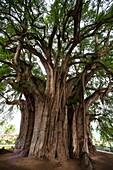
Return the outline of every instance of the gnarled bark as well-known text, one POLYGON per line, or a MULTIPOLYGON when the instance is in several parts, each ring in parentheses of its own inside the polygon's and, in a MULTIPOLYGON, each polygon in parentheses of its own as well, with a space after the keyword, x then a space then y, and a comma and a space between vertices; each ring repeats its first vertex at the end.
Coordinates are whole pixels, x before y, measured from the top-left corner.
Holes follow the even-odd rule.
POLYGON ((58 101, 59 96, 48 98, 47 98, 44 100, 39 97, 36 96, 35 101, 35 120, 34 124, 33 135, 30 147, 30 151, 29 154, 37 157, 40 159, 56 159, 54 158, 61 159, 65 159, 69 158, 68 142, 67 125, 67 108, 61 108, 61 106, 59 106, 60 102, 59 99, 58 101))
POLYGON ((34 113, 33 108, 30 101, 31 100, 30 98, 26 101, 22 100, 20 105, 21 115, 21 119, 20 132, 15 144, 15 152, 19 152, 21 155, 26 156, 28 155, 30 147, 33 130, 34 124, 34 113))

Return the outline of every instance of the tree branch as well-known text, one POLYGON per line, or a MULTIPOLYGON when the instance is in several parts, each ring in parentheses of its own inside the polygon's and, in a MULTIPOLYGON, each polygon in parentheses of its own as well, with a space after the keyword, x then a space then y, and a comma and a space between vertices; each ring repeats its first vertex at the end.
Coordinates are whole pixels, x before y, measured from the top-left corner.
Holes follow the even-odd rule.
POLYGON ((112 19, 113 17, 113 16, 112 14, 110 17, 96 21, 95 23, 87 26, 82 29, 81 32, 85 29, 88 28, 84 33, 80 35, 81 39, 81 42, 84 38, 85 39, 91 36, 95 35, 95 34, 100 27, 104 24, 107 23, 113 23, 112 19))
POLYGON ((22 48, 22 44, 19 40, 16 51, 13 62, 14 62, 15 65, 18 65, 18 63, 20 55, 22 48))
POLYGON ((13 64, 11 62, 5 61, 0 59, 0 62, 8 65, 13 68, 14 68, 13 64))
POLYGON ((48 72, 48 70, 49 70, 47 61, 42 54, 38 52, 35 48, 32 47, 32 45, 23 45, 23 47, 29 51, 31 52, 29 53, 32 53, 38 57, 39 57, 39 58, 43 65, 46 71, 48 72))
POLYGON ((85 99, 86 112, 88 112, 89 107, 94 103, 95 103, 95 102, 99 97, 99 96, 103 95, 103 97, 107 96, 109 92, 113 92, 113 88, 111 84, 110 85, 109 83, 108 88, 101 88, 96 91, 91 95, 85 99))

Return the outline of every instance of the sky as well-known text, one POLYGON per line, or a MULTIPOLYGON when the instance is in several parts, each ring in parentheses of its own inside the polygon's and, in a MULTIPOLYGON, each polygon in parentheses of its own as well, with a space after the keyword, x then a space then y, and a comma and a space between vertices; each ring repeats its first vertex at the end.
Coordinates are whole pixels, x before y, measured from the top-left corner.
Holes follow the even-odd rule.
POLYGON ((15 115, 13 119, 12 119, 10 123, 13 124, 14 124, 14 125, 16 129, 16 133, 19 134, 20 127, 21 117, 21 113, 18 111, 15 115))

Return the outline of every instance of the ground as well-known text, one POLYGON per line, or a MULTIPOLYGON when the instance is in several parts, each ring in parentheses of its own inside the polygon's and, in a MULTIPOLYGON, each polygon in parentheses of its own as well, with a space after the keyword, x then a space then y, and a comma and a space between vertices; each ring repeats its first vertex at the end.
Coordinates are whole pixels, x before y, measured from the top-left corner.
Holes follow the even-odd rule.
POLYGON ((107 153, 101 152, 97 152, 92 158, 94 163, 95 169, 96 170, 113 170, 113 153, 107 153))
MULTIPOLYGON (((80 166, 80 162, 77 160, 69 160, 64 162, 54 161, 40 161, 35 158, 31 157, 22 157, 16 154, 8 152, 1 150, 0 151, 0 170, 81 170, 80 166)), ((92 158, 95 168, 95 170, 113 170, 113 154, 104 153, 100 152, 97 152, 92 158)))

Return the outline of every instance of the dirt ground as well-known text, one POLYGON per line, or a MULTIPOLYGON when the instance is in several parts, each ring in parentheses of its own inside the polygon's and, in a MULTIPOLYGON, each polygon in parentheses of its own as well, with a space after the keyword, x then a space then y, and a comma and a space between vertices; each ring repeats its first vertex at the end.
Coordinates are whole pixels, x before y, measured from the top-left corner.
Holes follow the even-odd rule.
MULTIPOLYGON (((57 161, 40 161, 35 158, 31 157, 21 157, 18 155, 13 153, 1 152, 0 153, 0 170, 81 170, 80 166, 80 162, 77 160, 69 160, 61 163, 57 161)), ((95 168, 95 170, 113 170, 113 154, 104 153, 100 152, 98 152, 95 154, 96 155, 92 157, 95 168)))
POLYGON ((106 153, 102 152, 98 152, 92 157, 95 168, 95 170, 113 170, 113 153, 106 153))

